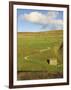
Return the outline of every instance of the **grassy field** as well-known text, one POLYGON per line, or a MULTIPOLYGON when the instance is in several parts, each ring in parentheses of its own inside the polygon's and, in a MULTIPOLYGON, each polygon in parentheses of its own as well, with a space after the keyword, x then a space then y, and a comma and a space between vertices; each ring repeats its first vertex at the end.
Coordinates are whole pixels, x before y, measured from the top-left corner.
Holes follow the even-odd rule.
POLYGON ((59 48, 60 47, 62 42, 63 42, 63 30, 52 30, 54 31, 42 32, 18 32, 17 35, 18 40, 17 43, 17 60, 18 58, 17 63, 18 79, 18 80, 23 79, 21 80, 26 79, 34 79, 49 78, 55 78, 62 77, 63 75, 63 62, 62 64, 63 58, 62 59, 63 54, 62 56, 63 53, 59 53, 62 52, 62 48, 60 51, 59 48), (49 60, 53 60, 55 59, 57 63, 56 65, 50 63, 50 64, 46 61, 49 60), (27 74, 27 78, 25 77, 27 74))

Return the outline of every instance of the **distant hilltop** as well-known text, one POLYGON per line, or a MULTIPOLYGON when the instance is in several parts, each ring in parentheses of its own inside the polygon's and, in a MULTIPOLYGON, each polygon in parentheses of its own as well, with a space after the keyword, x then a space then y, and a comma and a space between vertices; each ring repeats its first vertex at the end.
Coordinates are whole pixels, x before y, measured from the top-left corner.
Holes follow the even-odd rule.
POLYGON ((55 36, 59 35, 63 35, 63 30, 53 30, 49 31, 46 31, 42 32, 44 31, 40 32, 17 32, 20 34, 29 35, 27 36, 32 35, 41 35, 39 34, 44 35, 53 35, 51 36, 55 35, 55 36))

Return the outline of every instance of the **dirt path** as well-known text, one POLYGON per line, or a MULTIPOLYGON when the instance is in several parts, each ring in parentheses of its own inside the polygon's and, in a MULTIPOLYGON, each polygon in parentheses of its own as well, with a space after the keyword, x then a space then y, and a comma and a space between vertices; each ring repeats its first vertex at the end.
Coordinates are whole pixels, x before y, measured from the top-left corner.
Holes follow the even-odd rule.
MULTIPOLYGON (((50 49, 50 47, 46 48, 48 49, 42 49, 38 52, 44 52, 50 49)), ((25 56, 24 59, 27 60, 29 59, 27 58, 31 56, 30 54, 29 56, 25 56)))
POLYGON ((27 60, 29 56, 25 56, 24 59, 27 60))
POLYGON ((42 52, 46 51, 50 49, 50 47, 46 48, 48 49, 41 49, 40 52, 42 52))

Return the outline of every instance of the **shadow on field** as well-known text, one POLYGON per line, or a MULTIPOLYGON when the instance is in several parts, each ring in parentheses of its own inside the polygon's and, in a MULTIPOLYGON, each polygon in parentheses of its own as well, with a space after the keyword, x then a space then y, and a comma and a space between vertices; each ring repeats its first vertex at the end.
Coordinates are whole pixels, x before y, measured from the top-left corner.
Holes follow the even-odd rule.
POLYGON ((33 72, 29 71, 24 71, 26 72, 17 72, 17 79, 20 80, 27 80, 40 79, 52 79, 59 78, 63 78, 63 73, 58 73, 60 72, 54 73, 49 73, 46 71, 31 71, 33 72))

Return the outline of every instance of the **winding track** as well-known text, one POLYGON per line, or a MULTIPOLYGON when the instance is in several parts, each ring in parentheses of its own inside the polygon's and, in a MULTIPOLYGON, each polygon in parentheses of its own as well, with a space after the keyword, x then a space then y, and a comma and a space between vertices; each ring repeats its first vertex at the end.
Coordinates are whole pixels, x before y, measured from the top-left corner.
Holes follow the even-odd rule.
MULTIPOLYGON (((50 49, 50 47, 46 48, 48 49, 42 49, 38 52, 44 52, 50 49)), ((29 59, 27 58, 31 56, 30 54, 29 56, 25 56, 24 59, 27 60, 29 59)))

